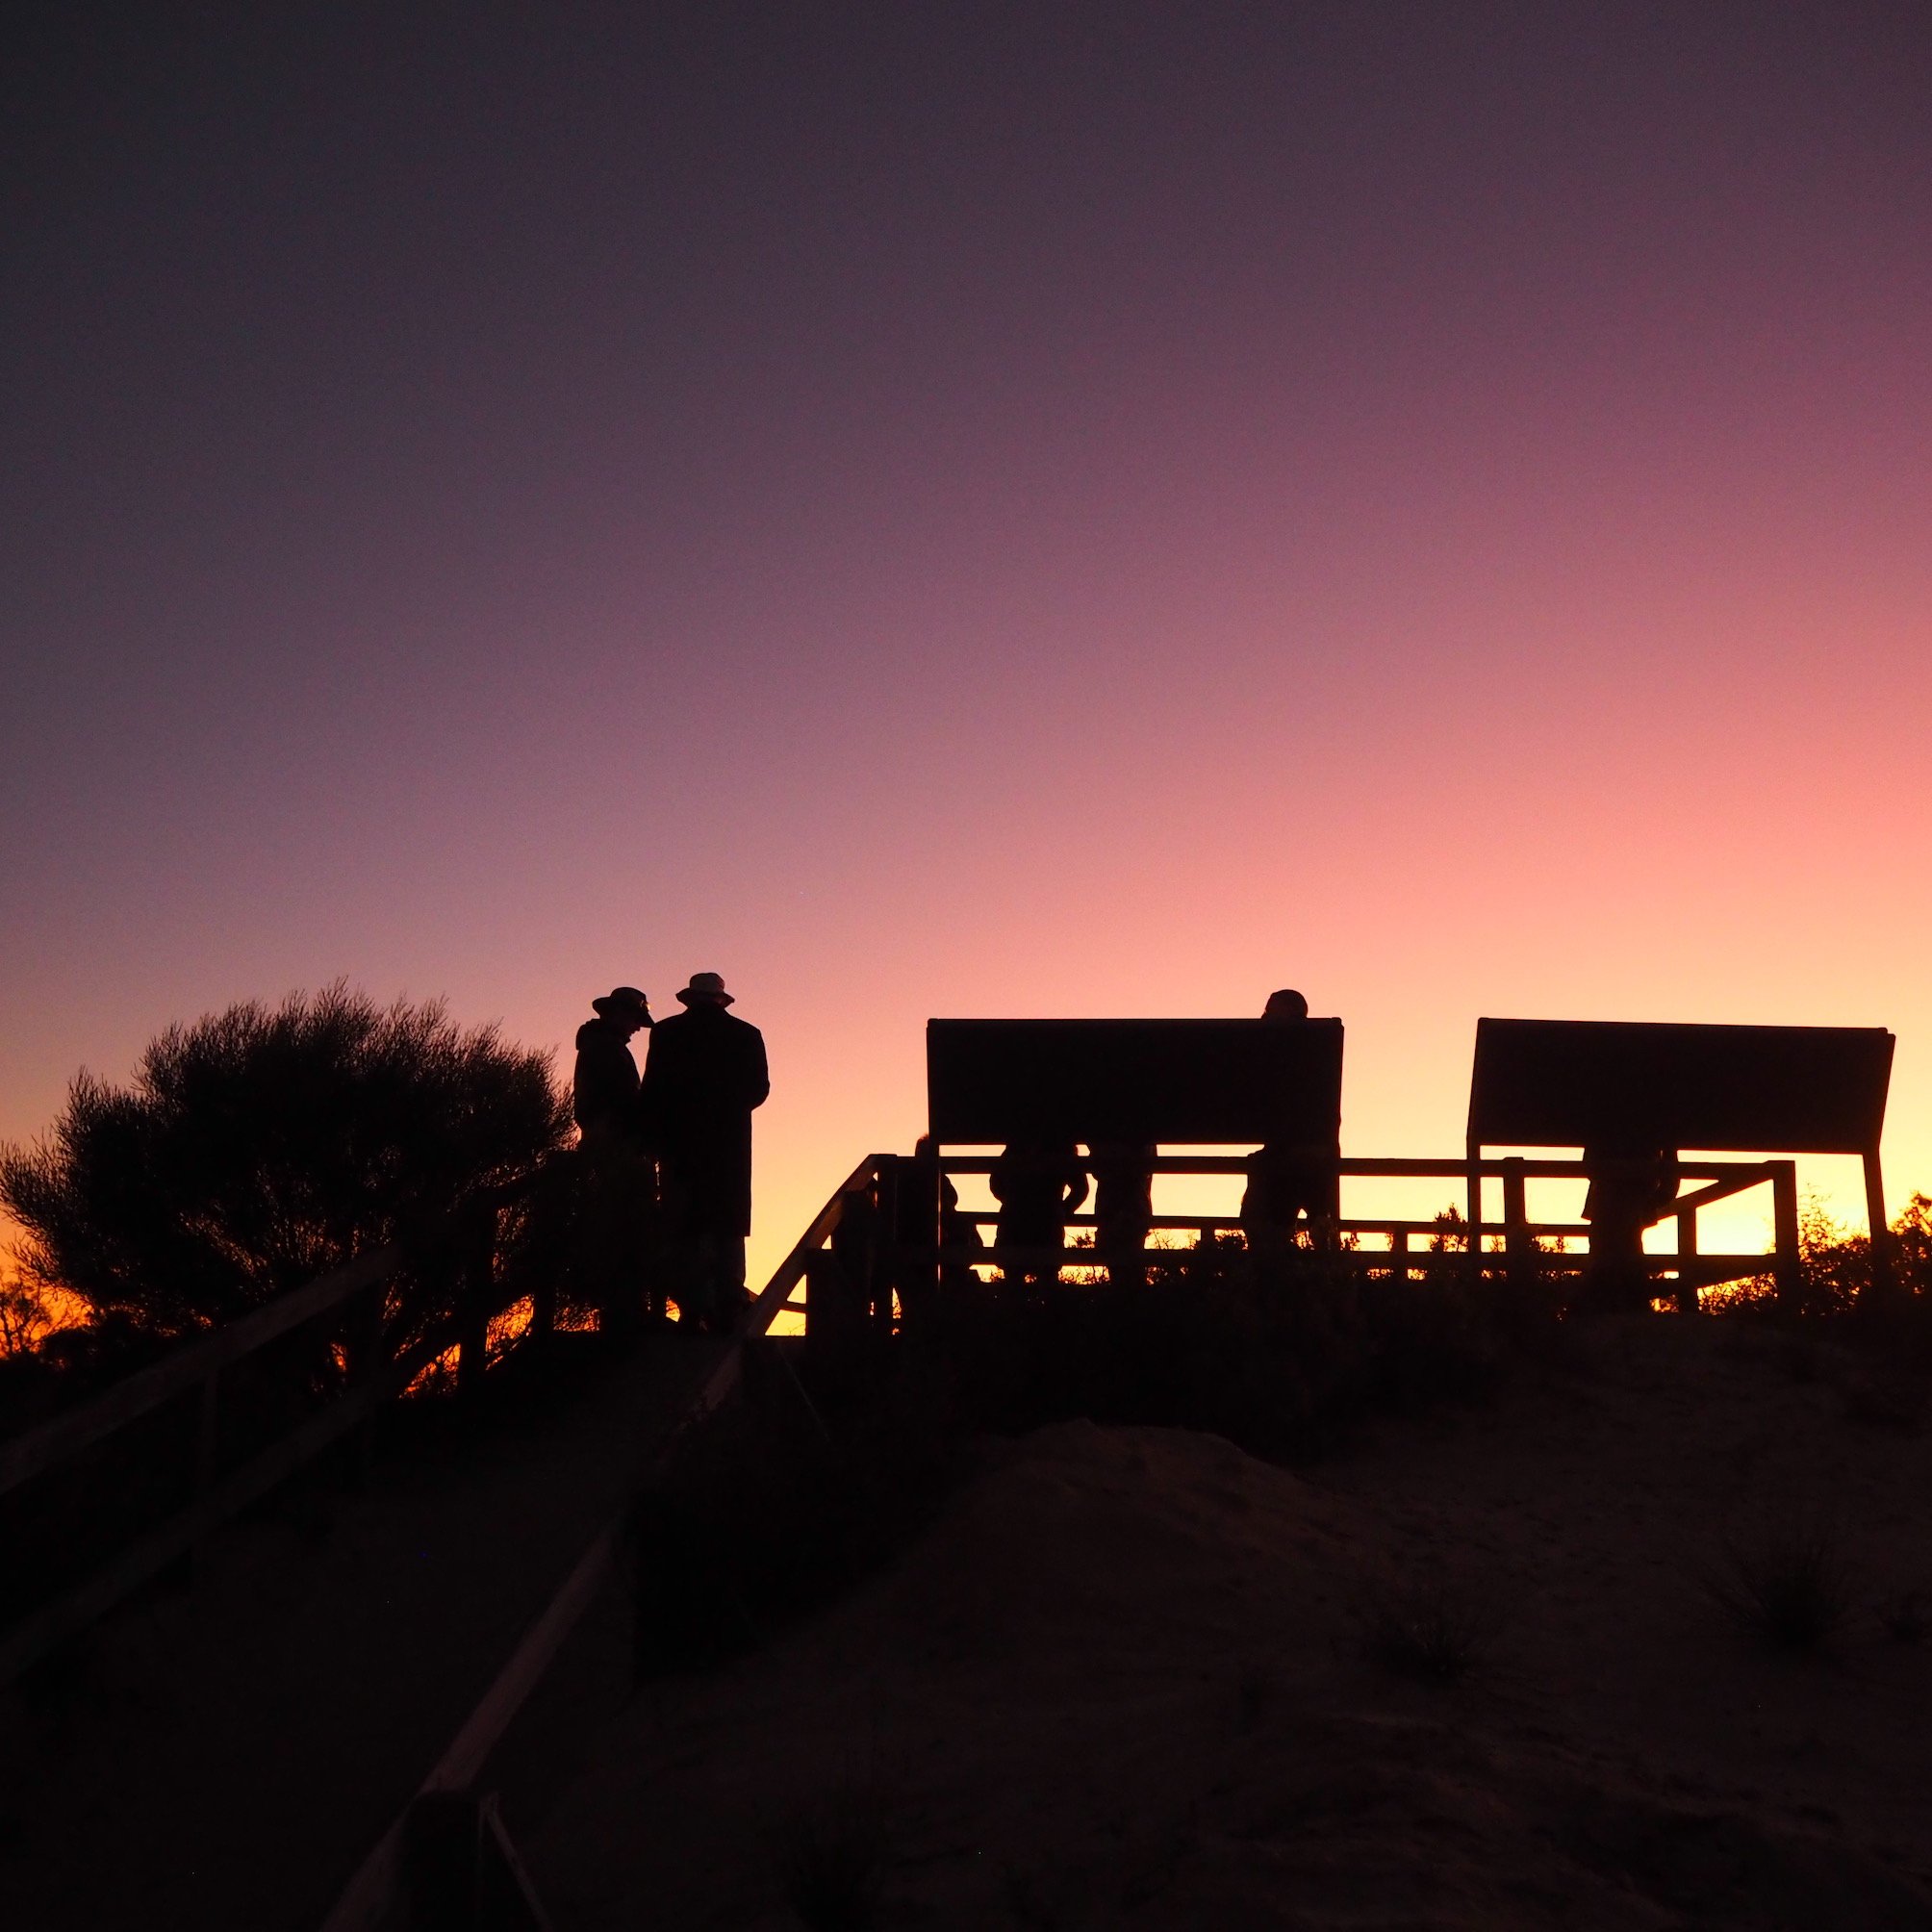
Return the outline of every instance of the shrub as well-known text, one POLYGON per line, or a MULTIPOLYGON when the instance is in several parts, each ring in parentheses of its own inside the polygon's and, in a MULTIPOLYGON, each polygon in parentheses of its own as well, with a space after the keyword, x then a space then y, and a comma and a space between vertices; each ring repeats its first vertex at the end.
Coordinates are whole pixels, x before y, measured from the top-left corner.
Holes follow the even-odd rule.
POLYGON ((1830 1215, 1816 1196, 1808 1197, 1799 1216, 1799 1309, 1805 1314, 1838 1314, 1850 1311, 1871 1280, 1869 1242, 1866 1237, 1852 1234, 1830 1215))
POLYGON ((146 1049, 126 1089, 81 1074, 47 1141, 0 1150, 0 1197, 27 1232, 21 1258, 30 1284, 66 1286, 87 1303, 96 1323, 118 1318, 146 1334, 171 1337, 241 1314, 452 1204, 470 1190, 521 1170, 561 1144, 568 1119, 542 1055, 503 1043, 494 1027, 461 1030, 439 1003, 383 1007, 339 983, 313 997, 294 994, 273 1010, 252 1002, 165 1031, 146 1049))
POLYGON ((16 1270, 0 1275, 0 1360, 28 1354, 38 1346, 56 1325, 45 1290, 28 1282, 16 1270))
POLYGON ((1932 1298, 1932 1197, 1917 1191, 1892 1226, 1894 1258, 1904 1286, 1917 1297, 1932 1298))
POLYGON ((1703 1578, 1706 1592, 1739 1630, 1787 1651, 1813 1652, 1823 1649, 1843 1626, 1850 1611, 1853 1593, 1849 1568, 1838 1537, 1824 1525, 1804 1523, 1776 1527, 1743 1543, 1727 1539, 1720 1563, 1703 1578))
POLYGON ((871 1779, 846 1779, 787 1812, 767 1832, 768 1855, 780 1894, 807 1932, 863 1932, 877 1922, 879 1888, 888 1843, 884 1803, 871 1779))
POLYGON ((1378 1667, 1417 1682, 1441 1686, 1460 1681, 1487 1656, 1493 1635, 1493 1620, 1488 1613, 1439 1577, 1388 1586, 1370 1592, 1354 1608, 1363 1656, 1378 1667))

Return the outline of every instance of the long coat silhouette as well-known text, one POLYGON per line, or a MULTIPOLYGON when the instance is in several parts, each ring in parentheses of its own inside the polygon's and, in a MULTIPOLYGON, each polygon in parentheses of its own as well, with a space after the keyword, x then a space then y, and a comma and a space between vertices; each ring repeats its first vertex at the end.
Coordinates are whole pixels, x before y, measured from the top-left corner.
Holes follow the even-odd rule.
POLYGON ((693 1002, 684 1013, 662 1019, 652 1031, 642 1085, 643 1111, 663 1158, 665 1202, 676 1233, 742 1239, 750 1233, 751 1211, 751 1112, 769 1094, 768 1062, 760 1030, 711 1003, 693 1002))
POLYGON ((629 1030, 613 1020, 600 1015, 581 1025, 575 1036, 576 1055, 572 1086, 573 1118, 580 1129, 589 1134, 609 1136, 627 1135, 635 1131, 640 1081, 638 1070, 628 1042, 629 1030))

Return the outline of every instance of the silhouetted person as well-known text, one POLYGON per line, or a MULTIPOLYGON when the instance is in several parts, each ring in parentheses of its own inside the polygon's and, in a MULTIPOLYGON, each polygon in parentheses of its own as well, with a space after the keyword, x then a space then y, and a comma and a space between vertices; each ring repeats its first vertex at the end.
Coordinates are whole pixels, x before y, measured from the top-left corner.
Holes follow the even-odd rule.
POLYGON ((1643 1233, 1678 1194, 1681 1177, 1676 1150, 1642 1146, 1629 1141, 1608 1140, 1584 1149, 1583 1159, 1590 1178, 1583 1213, 1590 1224, 1589 1282, 1591 1299, 1605 1309, 1647 1309, 1652 1294, 1643 1247, 1643 1233))
POLYGON ((608 995, 591 1001, 596 1017, 582 1024, 576 1033, 572 1094, 572 1113, 586 1148, 611 1138, 633 1138, 637 1133, 640 1077, 629 1044, 636 1032, 653 1025, 646 995, 636 987, 621 986, 608 995))
MULTIPOLYGON (((1279 1254, 1293 1246, 1302 1218, 1306 1216, 1312 1245, 1321 1250, 1335 1245, 1339 1222, 1338 1134, 1321 1141, 1272 1140, 1251 1156, 1239 1215, 1250 1251, 1259 1254, 1279 1254)), ((1309 1010, 1305 996, 1289 988, 1270 994, 1261 1018, 1277 1025, 1297 1026, 1308 1022, 1309 1010)))
POLYGON ((610 1334, 627 1332, 650 1303, 651 1239, 656 1192, 654 1168, 642 1132, 639 1075, 629 1043, 638 1030, 653 1026, 645 994, 635 987, 622 986, 592 1002, 596 1016, 577 1029, 572 1108, 579 1130, 583 1170, 579 1206, 579 1258, 599 1309, 599 1327, 610 1334))
POLYGON ((1130 1279, 1145 1284, 1145 1248, 1152 1226, 1152 1164, 1158 1152, 1154 1143, 1100 1142, 1089 1146, 1089 1158, 1095 1183, 1096 1248, 1107 1267, 1109 1284, 1118 1285, 1130 1279))
POLYGON ((981 1250, 985 1246, 976 1221, 959 1209, 958 1192, 952 1180, 939 1169, 938 1150, 930 1135, 921 1135, 910 1159, 902 1162, 898 1183, 896 1239, 907 1258, 900 1270, 899 1286, 902 1309, 908 1320, 923 1312, 922 1302, 935 1288, 948 1297, 978 1286, 978 1279, 969 1263, 950 1260, 939 1265, 935 1283, 933 1267, 916 1258, 936 1240, 940 1249, 951 1251, 981 1250))
MULTIPOLYGON (((1063 1246, 1065 1216, 1080 1209, 1088 1196, 1088 1180, 1073 1139, 1042 1138, 1011 1142, 993 1163, 989 1177, 990 1191, 1001 1206, 995 1243, 1002 1248, 1058 1250, 1063 1246)), ((1057 1282, 1059 1270, 1057 1259, 1045 1268, 1020 1267, 1017 1277, 1029 1286, 1044 1282, 1057 1282)))
POLYGON ((745 1247, 751 1217, 751 1113, 769 1095, 768 1064, 761 1033, 725 1010, 733 1002, 719 974, 699 972, 676 996, 687 1011, 660 1022, 654 1029, 642 1084, 644 1117, 660 1149, 663 1203, 682 1312, 716 1332, 726 1329, 745 1300, 745 1247))

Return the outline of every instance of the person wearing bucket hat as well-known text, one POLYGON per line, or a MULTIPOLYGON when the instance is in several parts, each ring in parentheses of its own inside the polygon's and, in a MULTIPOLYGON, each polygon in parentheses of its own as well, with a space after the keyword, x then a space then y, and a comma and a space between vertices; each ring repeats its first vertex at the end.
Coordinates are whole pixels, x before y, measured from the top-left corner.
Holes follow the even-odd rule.
POLYGON ((650 1255, 656 1208, 656 1175, 643 1132, 639 1073, 628 1043, 637 1031, 653 1024, 645 994, 633 986, 622 985, 591 1002, 596 1016, 577 1029, 572 1100, 583 1162, 580 1211, 576 1219, 576 1265, 598 1306, 600 1330, 617 1335, 631 1332, 650 1304, 650 1255))
POLYGON ((674 1269, 669 1290, 686 1316, 715 1331, 726 1329, 745 1298, 745 1243, 751 1218, 751 1114, 771 1090, 766 1051, 760 1030, 727 1012, 733 998, 717 973, 696 973, 675 996, 686 1011, 667 1018, 653 1031, 643 1080, 643 1106, 661 1154, 664 1212, 674 1269))

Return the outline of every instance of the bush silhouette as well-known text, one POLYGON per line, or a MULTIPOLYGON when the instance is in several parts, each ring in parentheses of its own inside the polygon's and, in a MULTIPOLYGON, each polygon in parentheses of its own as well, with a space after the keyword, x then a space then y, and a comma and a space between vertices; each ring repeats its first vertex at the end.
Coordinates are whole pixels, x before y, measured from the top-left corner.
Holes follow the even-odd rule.
POLYGON ((37 1146, 0 1148, 0 1197, 27 1233, 19 1257, 28 1284, 59 1284, 82 1297, 100 1330, 169 1338, 240 1315, 451 1205, 471 1189, 521 1171, 562 1143, 569 1120, 543 1055, 504 1043, 494 1027, 461 1030, 439 1003, 382 1006, 340 982, 312 997, 295 993, 272 1009, 253 1001, 165 1032, 147 1047, 126 1089, 82 1073, 49 1136, 37 1146))
POLYGON ((1789 1652, 1815 1652, 1823 1649, 1847 1620, 1853 1596, 1850 1568, 1841 1542, 1827 1524, 1801 1521, 1779 1525, 1747 1541, 1727 1540, 1721 1563, 1703 1577, 1704 1590, 1740 1631, 1789 1652))
POLYGON ((1495 1616, 1484 1606, 1459 1591, 1441 1577, 1428 1577, 1390 1584, 1369 1592, 1354 1608, 1362 1654, 1371 1663, 1389 1673, 1431 1685, 1450 1685, 1462 1679, 1487 1656, 1495 1632, 1495 1616))

